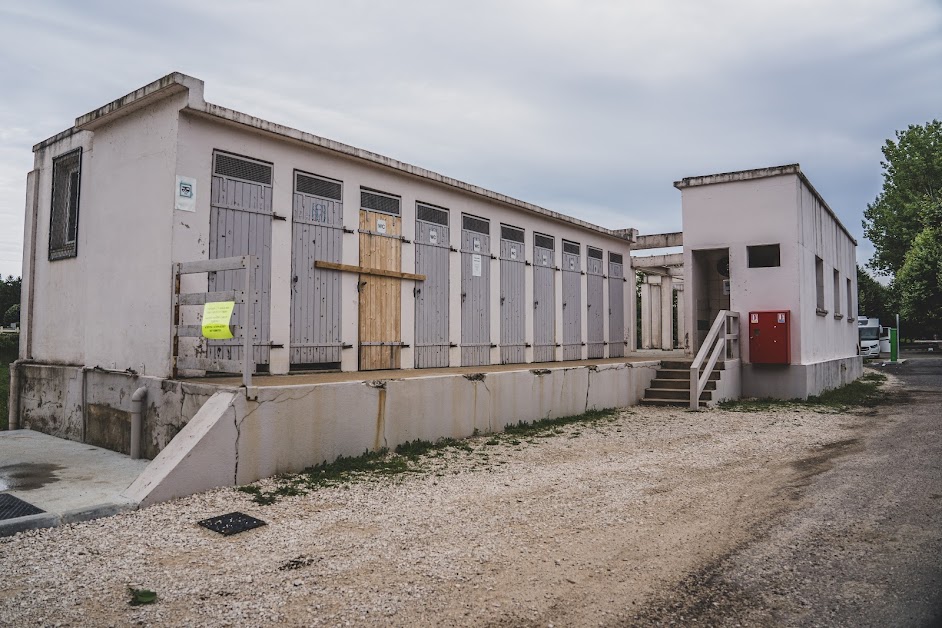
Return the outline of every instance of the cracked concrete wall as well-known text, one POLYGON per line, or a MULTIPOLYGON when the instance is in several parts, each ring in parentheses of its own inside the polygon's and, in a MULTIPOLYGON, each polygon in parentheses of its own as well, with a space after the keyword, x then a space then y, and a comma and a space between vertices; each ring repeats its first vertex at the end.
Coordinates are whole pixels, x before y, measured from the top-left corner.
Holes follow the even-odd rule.
POLYGON ((500 431, 509 424, 578 415, 590 410, 636 405, 656 373, 659 361, 641 362, 472 374, 437 375, 417 378, 330 383, 259 388, 257 400, 247 400, 243 392, 235 390, 220 391, 210 399, 125 494, 144 505, 221 486, 246 484, 273 475, 294 472, 342 456, 354 456, 418 439, 432 441, 445 437, 462 438, 473 434, 500 431))
POLYGON ((130 448, 130 396, 140 386, 148 389, 144 406, 142 434, 142 456, 152 460, 200 409, 218 388, 213 386, 166 380, 160 378, 96 370, 85 370, 73 365, 20 365, 20 424, 24 428, 102 447, 127 454, 130 448), (83 414, 83 396, 86 409, 83 414))
POLYGON ((464 438, 478 431, 484 433, 503 430, 506 425, 582 414, 588 410, 624 407, 637 404, 656 372, 659 361, 512 371, 470 375, 445 375, 393 380, 260 388, 258 401, 246 401, 242 396, 235 401, 239 437, 237 479, 238 485, 281 473, 296 472, 320 462, 331 461, 341 455, 354 456, 418 439, 432 441, 445 437, 464 438))

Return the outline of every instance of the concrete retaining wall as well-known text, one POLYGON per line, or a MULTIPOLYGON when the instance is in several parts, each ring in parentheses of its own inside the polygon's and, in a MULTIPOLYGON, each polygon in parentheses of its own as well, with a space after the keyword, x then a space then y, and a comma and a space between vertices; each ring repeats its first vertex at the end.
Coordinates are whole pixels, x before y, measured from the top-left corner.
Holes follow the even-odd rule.
POLYGON ((142 457, 153 459, 174 437, 216 391, 216 387, 199 384, 183 383, 159 378, 61 365, 19 364, 18 368, 18 395, 11 390, 11 399, 19 405, 19 426, 75 441, 87 443, 128 454, 130 445, 130 396, 139 387, 146 387, 148 391, 143 414, 142 457))
POLYGON ((461 374, 360 382, 347 382, 258 388, 258 400, 248 401, 240 391, 219 391, 199 412, 129 489, 126 495, 144 505, 225 485, 243 484, 281 473, 295 472, 342 455, 352 456, 418 439, 433 441, 441 437, 469 437, 477 430, 483 433, 502 430, 507 424, 582 414, 587 410, 636 405, 655 374, 659 361, 646 362, 498 372, 470 375, 461 374))
POLYGON ((855 356, 813 364, 795 365, 768 365, 742 364, 742 395, 746 397, 788 399, 805 399, 831 389, 840 387, 858 379, 862 374, 862 358, 855 356))

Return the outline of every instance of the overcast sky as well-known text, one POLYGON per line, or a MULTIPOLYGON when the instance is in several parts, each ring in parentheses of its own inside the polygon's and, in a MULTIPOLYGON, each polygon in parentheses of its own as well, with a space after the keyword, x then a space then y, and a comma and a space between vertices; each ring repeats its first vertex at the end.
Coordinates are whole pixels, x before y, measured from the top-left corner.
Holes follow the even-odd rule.
POLYGON ((898 129, 942 117, 942 4, 937 0, 684 1, 412 1, 246 1, 172 0, 147 2, 5 0, 0 11, 0 274, 20 275, 26 174, 32 167, 31 145, 71 126, 75 118, 174 70, 205 80, 207 101, 367 149, 611 228, 636 227, 643 233, 681 230, 680 195, 671 182, 689 176, 797 162, 860 243, 857 260, 865 263, 873 249, 862 237, 861 213, 881 188, 880 147, 898 129))

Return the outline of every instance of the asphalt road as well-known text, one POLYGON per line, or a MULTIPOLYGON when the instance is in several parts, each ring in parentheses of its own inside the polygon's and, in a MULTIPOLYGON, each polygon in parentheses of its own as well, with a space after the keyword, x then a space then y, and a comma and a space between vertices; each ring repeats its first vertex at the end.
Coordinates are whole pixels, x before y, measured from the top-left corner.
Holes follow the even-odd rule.
POLYGON ((791 487, 796 507, 766 527, 751 541, 685 579, 680 586, 651 606, 638 623, 730 626, 942 626, 942 425, 942 358, 911 357, 903 364, 878 367, 902 381, 892 402, 878 408, 856 437, 795 462, 795 470, 805 471, 806 480, 791 487))

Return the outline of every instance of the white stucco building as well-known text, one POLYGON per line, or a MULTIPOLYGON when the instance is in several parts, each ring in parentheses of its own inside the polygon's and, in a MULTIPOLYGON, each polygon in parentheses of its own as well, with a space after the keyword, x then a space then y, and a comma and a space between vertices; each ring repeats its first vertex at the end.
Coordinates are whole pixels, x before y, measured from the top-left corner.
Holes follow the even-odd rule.
POLYGON ((790 398, 804 398, 859 378, 863 364, 857 354, 857 325, 856 242, 796 164, 785 166, 685 178, 674 185, 682 192, 685 283, 685 313, 690 352, 695 355, 719 310, 739 312, 743 396, 790 398), (784 363, 760 363, 759 356, 750 356, 752 312, 788 313, 789 338, 784 363))

